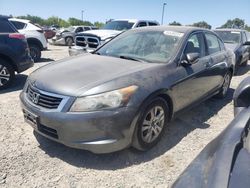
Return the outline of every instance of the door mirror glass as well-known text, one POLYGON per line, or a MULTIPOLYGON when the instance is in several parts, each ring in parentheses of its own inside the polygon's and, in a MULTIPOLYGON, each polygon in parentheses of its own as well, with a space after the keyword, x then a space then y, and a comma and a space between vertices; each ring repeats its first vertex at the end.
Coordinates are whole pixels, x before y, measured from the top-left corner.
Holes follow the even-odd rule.
POLYGON ((250 45, 250 41, 246 41, 243 45, 250 45))

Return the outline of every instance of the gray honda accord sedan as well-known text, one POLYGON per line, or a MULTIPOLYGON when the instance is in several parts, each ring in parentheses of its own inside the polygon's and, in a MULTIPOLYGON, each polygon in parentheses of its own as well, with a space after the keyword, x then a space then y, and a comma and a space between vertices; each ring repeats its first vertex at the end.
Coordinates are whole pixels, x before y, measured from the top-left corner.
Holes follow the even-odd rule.
POLYGON ((113 152, 131 146, 141 150, 148 150, 159 141, 170 120, 179 112, 215 95, 220 98, 224 97, 227 93, 234 70, 235 55, 226 49, 222 41, 214 32, 199 28, 183 27, 157 26, 130 30, 118 36, 92 53, 88 53, 49 64, 35 71, 30 75, 20 96, 25 120, 41 135, 70 147, 83 149, 98 153, 104 153, 113 152))

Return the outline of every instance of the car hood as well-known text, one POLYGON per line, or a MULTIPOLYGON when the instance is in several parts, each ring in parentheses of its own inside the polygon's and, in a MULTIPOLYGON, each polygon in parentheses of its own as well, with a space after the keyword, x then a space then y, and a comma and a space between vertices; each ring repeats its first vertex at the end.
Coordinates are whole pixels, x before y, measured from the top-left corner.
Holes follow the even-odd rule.
POLYGON ((105 56, 101 56, 92 54, 84 54, 72 58, 72 57, 53 63, 36 70, 30 75, 29 80, 36 87, 41 90, 58 94, 70 96, 82 96, 87 91, 93 88, 108 82, 108 81, 112 81, 126 75, 130 79, 131 74, 143 70, 156 65, 149 63, 145 63, 105 56))
POLYGON ((101 30, 90 30, 79 33, 81 35, 86 34, 90 34, 95 35, 101 38, 101 40, 104 40, 108 38, 113 37, 121 33, 123 31, 113 30, 105 30, 99 29, 101 30))
POLYGON ((225 43, 226 48, 232 51, 235 51, 239 46, 240 45, 236 43, 236 44, 229 43, 225 43))

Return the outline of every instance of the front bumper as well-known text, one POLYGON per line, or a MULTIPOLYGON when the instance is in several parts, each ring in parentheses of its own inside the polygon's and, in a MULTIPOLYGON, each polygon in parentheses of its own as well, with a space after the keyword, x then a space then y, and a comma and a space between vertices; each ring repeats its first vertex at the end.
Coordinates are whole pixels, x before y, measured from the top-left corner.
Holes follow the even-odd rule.
MULTIPOLYGON (((68 112, 63 110, 60 112, 45 111, 38 108, 31 104, 26 97, 26 94, 22 92, 20 96, 22 109, 23 109, 37 116, 37 126, 33 127, 35 131, 44 136, 50 139, 63 144, 70 147, 75 148, 88 150, 94 153, 108 153, 120 150, 130 146, 131 143, 136 122, 136 110, 132 108, 127 107, 123 108, 119 108, 111 111, 106 110, 102 111, 78 113, 74 113, 68 112)), ((69 107, 69 104, 64 105, 69 107)))
POLYGON ((54 38, 48 40, 49 44, 56 45, 66 45, 65 39, 63 38, 58 39, 54 37, 54 38))

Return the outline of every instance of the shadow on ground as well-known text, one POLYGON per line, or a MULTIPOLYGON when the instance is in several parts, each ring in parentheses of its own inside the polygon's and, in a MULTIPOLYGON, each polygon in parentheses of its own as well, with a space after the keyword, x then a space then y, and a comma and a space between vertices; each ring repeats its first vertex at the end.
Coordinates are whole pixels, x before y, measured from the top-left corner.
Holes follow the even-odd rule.
POLYGON ((54 59, 48 58, 41 58, 38 62, 34 62, 36 63, 34 64, 43 63, 54 61, 54 59))
POLYGON ((0 94, 8 93, 17 91, 22 90, 24 86, 28 76, 23 74, 17 74, 13 83, 10 87, 4 90, 0 91, 0 94))
POLYGON ((34 132, 34 134, 40 144, 40 148, 44 150, 50 157, 55 157, 60 159, 68 163, 77 167, 82 167, 103 170, 113 170, 118 169, 125 168, 132 165, 136 165, 153 159, 160 156, 175 146, 186 136, 191 132, 196 129, 205 129, 211 126, 205 122, 219 112, 224 106, 232 101, 233 94, 234 90, 230 88, 228 95, 225 99, 217 99, 213 98, 193 108, 189 111, 184 112, 178 117, 170 123, 169 127, 165 131, 164 136, 158 144, 150 150, 146 152, 140 152, 133 149, 126 149, 115 153, 98 155, 91 153, 87 151, 74 149, 70 148, 49 140, 41 136, 34 132))

